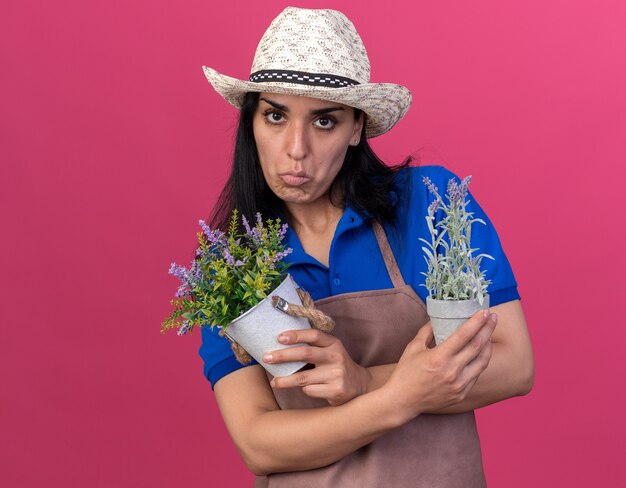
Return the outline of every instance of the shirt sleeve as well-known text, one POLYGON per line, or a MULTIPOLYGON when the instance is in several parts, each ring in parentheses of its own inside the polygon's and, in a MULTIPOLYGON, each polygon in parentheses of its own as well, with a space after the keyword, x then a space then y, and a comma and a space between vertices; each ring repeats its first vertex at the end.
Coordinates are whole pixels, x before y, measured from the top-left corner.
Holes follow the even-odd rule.
MULTIPOLYGON (((486 253, 495 259, 482 258, 481 267, 485 273, 485 278, 491 281, 487 290, 490 297, 490 307, 520 298, 517 288, 516 280, 495 228, 490 220, 470 191, 467 196, 468 204, 466 208, 468 212, 473 212, 473 218, 482 219, 486 225, 476 222, 471 227, 471 248, 478 248, 478 253, 486 253)), ((433 166, 431 181, 438 187, 440 196, 446 200, 444 195, 447 191, 448 182, 452 177, 459 185, 461 180, 458 176, 442 166, 433 166)), ((435 216, 437 221, 444 217, 440 209, 435 216)), ((429 192, 429 204, 434 200, 434 196, 429 192)), ((415 183, 424 186, 423 180, 415 183)))
POLYGON ((204 362, 204 375, 211 384, 213 390, 218 380, 230 373, 239 369, 259 363, 253 359, 249 364, 245 365, 238 362, 227 338, 219 336, 219 329, 216 327, 212 328, 207 326, 201 328, 202 344, 199 350, 199 354, 204 362))

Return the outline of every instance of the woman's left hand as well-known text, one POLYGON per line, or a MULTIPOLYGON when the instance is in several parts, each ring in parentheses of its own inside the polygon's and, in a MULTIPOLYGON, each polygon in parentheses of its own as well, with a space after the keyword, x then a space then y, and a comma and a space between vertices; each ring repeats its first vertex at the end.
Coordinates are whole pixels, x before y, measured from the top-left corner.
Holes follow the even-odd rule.
POLYGON ((269 352, 263 358, 264 362, 273 364, 294 361, 301 361, 314 364, 315 368, 298 372, 288 376, 273 378, 271 382, 272 388, 278 389, 298 387, 302 387, 303 392, 310 397, 326 399, 331 406, 338 406, 368 391, 368 384, 372 377, 368 370, 355 363, 345 349, 340 339, 317 329, 306 329, 285 331, 279 335, 278 341, 283 344, 307 343, 308 345, 292 347, 269 352))

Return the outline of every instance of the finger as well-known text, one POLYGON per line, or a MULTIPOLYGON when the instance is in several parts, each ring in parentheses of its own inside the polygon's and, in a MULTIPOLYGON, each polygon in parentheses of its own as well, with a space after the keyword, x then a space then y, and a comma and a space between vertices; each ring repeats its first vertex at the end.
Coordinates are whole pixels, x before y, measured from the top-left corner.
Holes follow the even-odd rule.
POLYGON ((485 369, 488 367, 492 354, 492 345, 490 341, 480 352, 476 358, 465 367, 459 376, 458 380, 462 383, 468 383, 464 390, 466 394, 471 388, 485 369))
POLYGON ((420 328, 416 336, 419 340, 424 342, 426 345, 433 337, 434 339, 434 335, 432 327, 432 322, 430 321, 420 328))
POLYGON ((415 336, 407 345, 403 353, 403 356, 411 356, 423 352, 424 350, 429 349, 428 345, 434 337, 432 330, 432 324, 428 322, 420 328, 415 336))
POLYGON ((469 319, 461 325, 461 327, 442 343, 438 347, 442 352, 446 352, 452 355, 456 354, 463 349, 468 342, 484 327, 488 325, 488 309, 477 311, 470 319, 469 319))
POLYGON ((320 347, 326 347, 332 344, 336 341, 335 337, 320 330, 311 328, 312 329, 290 330, 281 332, 277 339, 280 343, 285 344, 308 343, 320 347))
POLYGON ((303 346, 295 346, 268 352, 263 357, 263 362, 273 364, 296 361, 301 361, 313 364, 318 364, 328 360, 329 355, 331 352, 324 348, 313 346, 305 345, 303 346))
POLYGON ((487 325, 481 329, 479 331, 463 348, 456 356, 457 359, 462 366, 468 364, 472 361, 475 360, 487 344, 491 342, 491 337, 497 324, 497 314, 490 314, 487 325))
POLYGON ((337 406, 346 402, 341 400, 341 396, 336 389, 331 386, 327 384, 313 384, 302 387, 302 391, 308 396, 312 398, 318 398, 323 399, 328 401, 331 406, 337 406))
POLYGON ((326 371, 322 368, 315 368, 308 370, 300 371, 288 376, 280 377, 276 377, 271 380, 270 384, 273 388, 278 389, 298 387, 303 387, 308 385, 324 383, 328 380, 326 371))
POLYGON ((432 327, 432 323, 429 321, 419 329, 416 335, 412 341, 420 346, 426 347, 427 349, 429 343, 434 339, 434 336, 432 327))
POLYGON ((418 332, 417 337, 422 342, 427 349, 434 347, 435 343, 435 339, 431 321, 428 321, 418 332))

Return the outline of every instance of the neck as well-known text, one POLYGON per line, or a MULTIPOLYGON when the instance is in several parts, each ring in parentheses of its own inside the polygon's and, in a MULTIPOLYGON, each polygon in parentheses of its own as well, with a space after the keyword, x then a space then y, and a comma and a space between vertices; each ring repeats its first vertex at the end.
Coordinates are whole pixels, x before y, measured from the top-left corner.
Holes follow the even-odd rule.
POLYGON ((316 201, 305 204, 289 203, 285 203, 289 224, 297 234, 305 233, 320 234, 330 230, 334 230, 344 211, 343 206, 338 207, 332 204, 327 196, 316 201))

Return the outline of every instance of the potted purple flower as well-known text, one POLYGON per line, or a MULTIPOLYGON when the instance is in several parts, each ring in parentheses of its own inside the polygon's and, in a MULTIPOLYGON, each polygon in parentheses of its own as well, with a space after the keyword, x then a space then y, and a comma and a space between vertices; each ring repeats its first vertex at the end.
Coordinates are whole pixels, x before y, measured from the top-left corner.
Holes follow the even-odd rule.
POLYGON ((419 239, 427 245, 422 247, 429 270, 422 274, 426 276, 425 287, 430 291, 427 300, 427 310, 432 323, 436 344, 443 342, 464 322, 480 309, 489 307, 489 296, 486 289, 491 282, 485 279, 484 272, 480 269, 482 258, 494 259, 488 254, 473 254, 479 249, 471 247, 471 228, 474 223, 487 224, 481 219, 473 217, 473 213, 467 211, 468 200, 466 199, 471 176, 467 176, 459 185, 454 179, 449 179, 446 196, 447 204, 440 196, 437 188, 427 176, 422 179, 435 198, 429 207, 426 218, 431 240, 419 239), (444 217, 435 221, 436 211, 441 211, 444 217))
POLYGON ((290 375, 306 364, 297 362, 269 365, 260 360, 265 352, 291 346, 282 345, 276 339, 283 330, 311 328, 307 319, 289 315, 272 304, 272 296, 280 297, 283 303, 302 305, 297 285, 287 272, 288 264, 282 260, 292 251, 282 243, 288 227, 278 219, 264 222, 260 214, 256 214, 256 222, 253 227, 242 214, 242 222, 245 233, 239 233, 238 212, 234 210, 227 235, 218 229, 213 230, 203 220, 198 221, 203 231, 197 233, 199 242, 195 257, 189 268, 172 263, 169 272, 181 281, 175 297, 171 302, 175 309, 162 324, 162 332, 177 327, 179 336, 188 333, 198 326, 219 327, 220 333, 228 338, 241 362, 249 362, 246 352, 254 358, 274 376, 290 375))

